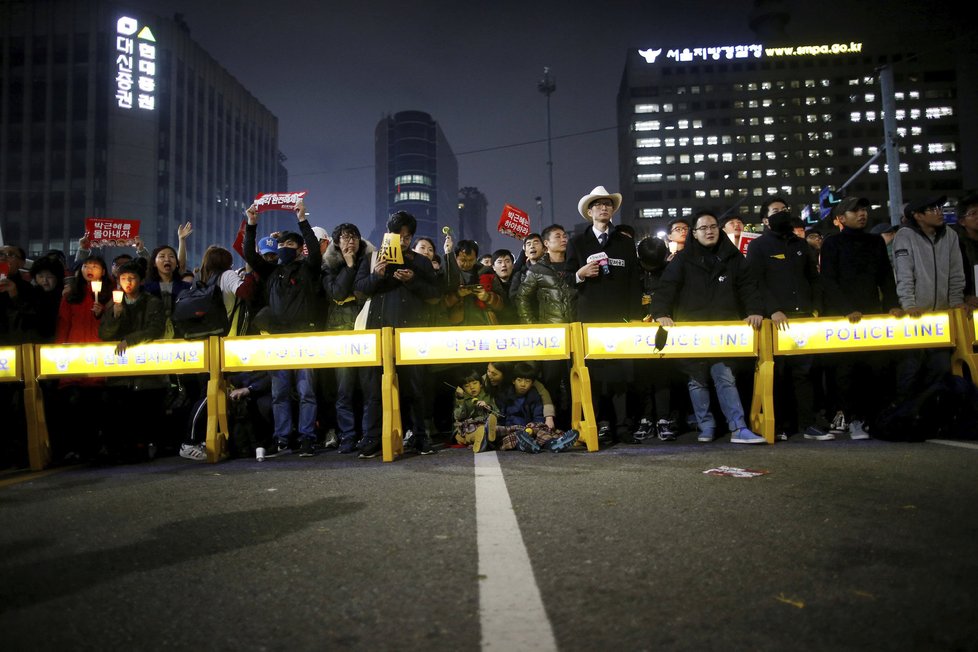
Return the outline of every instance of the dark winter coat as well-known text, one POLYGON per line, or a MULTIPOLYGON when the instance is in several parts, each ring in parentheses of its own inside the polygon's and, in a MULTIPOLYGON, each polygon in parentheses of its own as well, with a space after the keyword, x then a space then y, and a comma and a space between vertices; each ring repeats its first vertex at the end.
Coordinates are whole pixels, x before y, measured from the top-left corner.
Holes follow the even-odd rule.
POLYGON ((441 297, 442 287, 438 284, 431 263, 426 257, 408 250, 404 255, 404 268, 414 271, 414 277, 411 281, 403 282, 393 278, 389 272, 382 277, 372 272, 375 256, 365 256, 359 266, 354 288, 355 291, 363 294, 371 300, 366 328, 396 327, 425 327, 428 313, 426 300, 441 297))
POLYGON ((722 235, 712 249, 704 247, 691 237, 685 246, 667 266, 660 280, 659 288, 653 296, 651 313, 654 318, 667 316, 678 322, 701 321, 733 321, 743 319, 746 315, 762 314, 763 302, 755 279, 744 257, 728 238, 722 235))
POLYGON ((750 244, 746 258, 752 273, 757 281, 763 301, 763 316, 769 317, 776 312, 782 312, 787 316, 811 316, 820 309, 821 292, 816 259, 806 241, 792 233, 784 235, 768 229, 750 244))
POLYGON ((895 285, 894 275, 884 240, 879 236, 862 230, 845 227, 840 232, 825 239, 821 251, 821 281, 824 293, 825 316, 843 316, 856 312, 867 314, 881 314, 899 306, 895 285))
POLYGON ((368 261, 376 248, 368 241, 362 239, 352 267, 347 266, 345 259, 335 241, 330 242, 324 255, 323 266, 323 285, 327 298, 331 303, 325 330, 335 331, 340 330, 353 330, 356 318, 367 298, 361 293, 355 293, 354 286, 359 266, 365 257, 368 261))
MULTIPOLYGON (((621 322, 625 320, 636 320, 642 318, 641 294, 637 256, 633 239, 613 229, 603 250, 609 257, 609 274, 585 279, 578 285, 577 315, 580 322, 621 322)), ((602 250, 591 226, 570 239, 566 260, 570 268, 575 272, 587 264, 588 257, 602 250)))
POLYGON ((569 323, 576 320, 577 290, 574 275, 578 268, 565 263, 561 265, 550 262, 549 255, 545 255, 541 260, 527 269, 526 274, 516 293, 515 301, 520 323, 526 324, 541 323, 569 323), (564 272, 557 272, 560 267, 564 268, 564 272))

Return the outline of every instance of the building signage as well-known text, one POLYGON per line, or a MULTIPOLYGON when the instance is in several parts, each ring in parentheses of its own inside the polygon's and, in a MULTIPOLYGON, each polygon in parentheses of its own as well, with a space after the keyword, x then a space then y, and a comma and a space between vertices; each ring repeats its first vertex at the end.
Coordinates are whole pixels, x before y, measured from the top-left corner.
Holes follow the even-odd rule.
POLYGON ((287 369, 337 367, 379 366, 381 362, 380 330, 369 331, 322 333, 305 335, 261 336, 222 339, 223 354, 222 371, 239 371, 269 369, 287 369))
POLYGON ((441 329, 398 329, 396 333, 396 364, 421 364, 467 362, 487 362, 513 360, 533 360, 564 359, 569 357, 568 330, 564 324, 551 326, 491 327, 472 329, 445 328, 441 329))
POLYGON ((660 350, 656 350, 655 341, 659 326, 655 324, 620 324, 584 325, 584 336, 587 359, 668 357, 673 358, 716 357, 740 357, 755 356, 757 351, 754 328, 742 322, 712 322, 684 324, 666 328, 667 337, 665 346, 660 350))
POLYGON ((17 349, 14 347, 0 347, 0 381, 11 380, 19 380, 19 370, 17 367, 17 349))
POLYGON ((882 316, 876 317, 866 317, 854 324, 845 319, 806 319, 790 320, 786 330, 776 330, 774 355, 836 352, 858 350, 906 349, 953 346, 950 320, 947 313, 928 313, 919 318, 882 316))
POLYGON ((651 48, 637 51, 649 64, 655 63, 659 60, 668 59, 678 63, 691 62, 702 62, 786 57, 803 56, 834 55, 852 53, 861 53, 863 43, 851 42, 819 45, 780 47, 767 47, 761 44, 735 45, 689 48, 651 48))
POLYGON ((205 341, 174 341, 160 341, 129 347, 125 354, 120 356, 115 354, 116 343, 64 345, 43 345, 39 347, 39 378, 51 378, 69 376, 117 376, 201 372, 208 371, 205 341))
POLYGON ((116 89, 115 98, 119 107, 128 110, 135 106, 140 109, 150 111, 155 110, 156 96, 157 54, 156 40, 150 28, 145 25, 141 27, 137 18, 123 16, 117 20, 115 34, 115 46, 114 50, 116 70, 115 81, 116 89))

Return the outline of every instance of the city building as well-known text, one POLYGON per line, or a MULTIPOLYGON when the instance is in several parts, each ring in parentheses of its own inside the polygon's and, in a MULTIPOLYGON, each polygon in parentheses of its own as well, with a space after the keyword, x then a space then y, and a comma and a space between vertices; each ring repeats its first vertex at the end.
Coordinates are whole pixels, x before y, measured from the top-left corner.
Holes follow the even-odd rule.
POLYGON ((486 196, 476 187, 462 187, 458 193, 458 214, 459 218, 458 239, 466 239, 475 241, 479 244, 480 254, 491 253, 493 249, 491 238, 488 228, 487 208, 488 204, 486 196))
POLYGON ((447 226, 457 231, 459 223, 458 198, 458 168, 455 156, 440 126, 429 114, 419 111, 402 111, 380 119, 375 130, 375 191, 376 225, 370 239, 379 244, 389 213, 401 210, 411 213, 418 221, 417 235, 440 236, 442 227, 447 226))
MULTIPOLYGON (((663 231, 667 220, 703 208, 735 212, 752 222, 764 197, 781 195, 800 213, 803 206, 812 207, 812 220, 817 219, 820 189, 827 186, 840 187, 882 148, 884 141, 879 66, 890 65, 894 72, 901 180, 904 197, 960 192, 963 168, 975 170, 975 142, 962 137, 975 107, 974 89, 958 84, 968 74, 962 60, 937 49, 919 55, 908 48, 887 48, 860 42, 838 42, 822 46, 774 47, 758 44, 711 47, 667 47, 632 48, 628 53, 618 97, 619 168, 624 220, 642 234, 663 231)), ((868 196, 876 206, 886 206, 889 195, 883 154, 847 187, 847 193, 868 196)), ((908 47, 921 39, 900 41, 908 47)))
POLYGON ((140 234, 149 248, 166 243, 176 246, 176 225, 191 220, 195 230, 188 243, 189 262, 198 265, 207 244, 233 242, 245 207, 257 193, 286 190, 284 159, 278 148, 278 119, 191 38, 189 28, 177 15, 172 21, 129 8, 123 3, 39 0, 34 2, 0 1, 0 217, 4 240, 20 244, 35 256, 51 248, 74 252, 88 217, 140 219, 140 234))

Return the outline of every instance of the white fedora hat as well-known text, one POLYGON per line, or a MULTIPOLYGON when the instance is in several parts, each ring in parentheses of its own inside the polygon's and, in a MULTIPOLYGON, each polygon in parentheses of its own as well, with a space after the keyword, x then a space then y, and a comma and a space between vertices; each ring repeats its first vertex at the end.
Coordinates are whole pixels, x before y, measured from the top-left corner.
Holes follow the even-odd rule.
POLYGON ((592 202, 599 199, 608 199, 612 201, 612 215, 619 210, 622 200, 622 195, 618 193, 609 193, 604 186, 597 186, 591 192, 580 199, 578 206, 579 212, 584 219, 590 221, 591 219, 588 214, 588 210, 592 202))

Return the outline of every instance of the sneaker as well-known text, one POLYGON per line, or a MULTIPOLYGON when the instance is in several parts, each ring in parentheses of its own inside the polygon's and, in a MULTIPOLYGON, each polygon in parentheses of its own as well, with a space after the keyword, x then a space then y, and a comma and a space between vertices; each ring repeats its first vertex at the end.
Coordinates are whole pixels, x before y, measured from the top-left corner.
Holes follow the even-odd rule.
POLYGON ((677 435, 675 425, 671 420, 665 419, 660 419, 656 424, 656 430, 658 439, 662 441, 674 441, 677 439, 677 435))
POLYGON ((276 444, 276 448, 275 455, 283 455, 291 453, 292 451, 288 442, 279 440, 276 444))
POLYGON ((314 443, 314 440, 306 438, 300 442, 299 457, 311 457, 316 455, 314 443))
POLYGON ((715 433, 711 431, 701 431, 696 438, 698 442, 708 443, 714 441, 715 437, 715 433))
POLYGON ((413 447, 414 443, 414 434, 412 430, 408 429, 403 435, 402 444, 405 449, 413 447))
POLYGON ((788 441, 790 435, 788 431, 782 430, 776 434, 776 441, 788 441))
POLYGON ((841 410, 837 412, 830 425, 829 432, 836 435, 845 433, 848 428, 848 422, 845 417, 844 413, 841 410))
POLYGON ((432 447, 429 435, 415 436, 415 448, 417 453, 421 455, 428 455, 435 454, 437 451, 432 447))
POLYGON ((808 439, 821 441, 834 440, 836 435, 832 432, 823 430, 814 425, 813 425, 806 428, 804 432, 804 437, 808 439))
POLYGON ((610 442, 612 438, 612 434, 610 424, 607 422, 600 422, 598 430, 598 438, 599 442, 605 443, 610 442))
POLYGON ((542 449, 536 442, 531 432, 527 429, 517 431, 516 434, 519 450, 529 453, 539 453, 542 449))
POLYGON ((326 434, 321 448, 325 449, 338 448, 339 444, 339 440, 337 435, 335 429, 329 429, 326 434))
POLYGON ((559 437, 550 440, 546 445, 551 452, 556 453, 563 451, 573 446, 579 437, 578 431, 571 429, 566 431, 559 437))
POLYGON ((865 430, 863 420, 851 420, 849 427, 849 435, 852 440, 865 440, 870 438, 869 433, 865 430))
POLYGON ((376 457, 382 453, 382 445, 379 439, 378 440, 366 441, 362 443, 359 455, 359 459, 371 459, 376 457))
POLYGON ((648 419, 642 417, 638 427, 633 434, 633 438, 637 441, 643 441, 653 433, 653 423, 648 419))
POLYGON ((343 454, 350 454, 356 452, 357 446, 355 439, 351 438, 352 439, 345 440, 339 443, 338 449, 338 453, 343 454))
POLYGON ((206 461, 207 457, 206 451, 203 444, 191 445, 193 444, 182 444, 179 451, 179 455, 180 457, 194 461, 206 461))
POLYGON ((753 432, 747 427, 739 429, 731 435, 731 443, 748 444, 761 444, 766 443, 765 438, 753 432))

